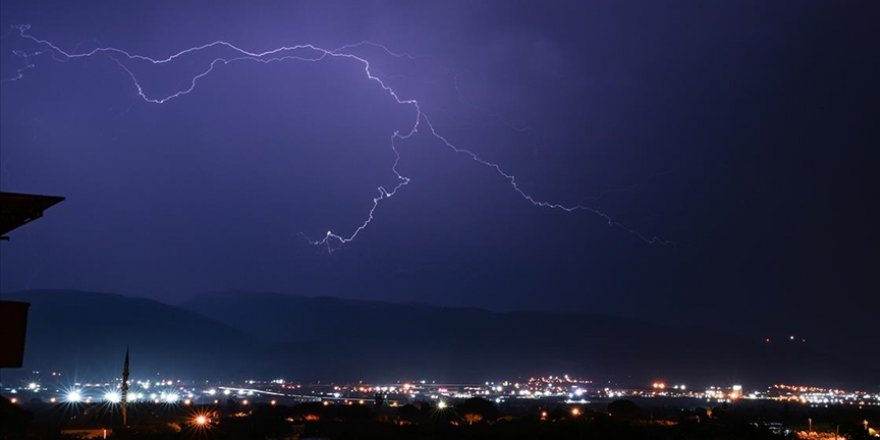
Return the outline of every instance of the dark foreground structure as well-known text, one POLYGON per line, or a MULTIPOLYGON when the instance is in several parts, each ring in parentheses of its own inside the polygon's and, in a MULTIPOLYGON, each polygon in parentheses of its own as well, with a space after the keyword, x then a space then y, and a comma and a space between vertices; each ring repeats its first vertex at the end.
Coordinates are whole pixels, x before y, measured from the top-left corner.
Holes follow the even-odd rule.
MULTIPOLYGON (((0 301, 0 368, 18 368, 22 367, 27 321, 28 303, 13 301, 0 301)), ((41 217, 45 210, 64 200, 64 197, 6 192, 0 192, 0 241, 9 240, 8 233, 41 217)))
POLYGON ((64 200, 64 197, 56 196, 29 194, 5 192, 0 192, 0 239, 5 240, 10 239, 5 235, 13 230, 41 217, 45 210, 64 200))

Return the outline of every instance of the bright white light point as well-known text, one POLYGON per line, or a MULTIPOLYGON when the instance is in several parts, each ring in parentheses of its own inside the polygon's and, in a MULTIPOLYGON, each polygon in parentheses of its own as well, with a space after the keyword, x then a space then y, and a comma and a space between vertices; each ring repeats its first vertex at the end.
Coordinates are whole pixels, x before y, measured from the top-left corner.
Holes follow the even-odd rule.
POLYGON ((328 230, 326 234, 327 236, 331 236, 332 234, 332 232, 328 230))
POLYGON ((439 409, 443 409, 447 408, 447 405, 445 401, 439 401, 438 406, 439 409))
POLYGON ((119 393, 114 391, 110 391, 104 394, 104 400, 111 403, 117 403, 121 402, 121 397, 119 393))
POLYGON ((168 403, 173 403, 177 402, 179 398, 178 394, 174 393, 169 393, 164 396, 164 400, 168 403))
POLYGON ((37 388, 37 384, 32 382, 28 385, 28 389, 30 389, 32 390, 37 388))
POLYGON ((225 395, 229 395, 231 394, 230 390, 226 389, 227 390, 223 390, 223 394, 225 395))
POLYGON ((80 391, 78 390, 75 390, 68 392, 66 396, 66 401, 71 402, 80 402, 82 399, 82 395, 80 391))

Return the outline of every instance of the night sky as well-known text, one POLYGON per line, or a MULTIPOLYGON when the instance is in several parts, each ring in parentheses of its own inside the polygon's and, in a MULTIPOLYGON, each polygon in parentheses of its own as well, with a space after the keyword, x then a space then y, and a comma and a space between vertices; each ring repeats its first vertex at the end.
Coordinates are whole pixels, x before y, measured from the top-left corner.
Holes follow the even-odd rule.
POLYGON ((488 308, 556 310, 621 315, 679 324, 708 325, 753 335, 801 334, 822 342, 850 333, 849 342, 870 343, 880 307, 877 148, 880 144, 877 2, 433 2, 259 3, 254 5, 136 2, 38 4, 2 1, 2 135, 0 190, 63 195, 68 199, 2 243, 2 290, 65 288, 124 293, 174 303, 203 292, 238 289, 488 308), (137 77, 148 97, 163 97, 188 88, 193 77, 230 51, 210 48, 162 65, 105 55, 69 60, 19 36, 20 24, 30 24, 28 33, 73 54, 110 46, 157 59, 219 39, 255 53, 307 42, 328 49, 369 40, 405 56, 393 56, 370 44, 345 50, 370 61, 373 71, 404 100, 415 99, 441 136, 514 174, 521 189, 538 200, 597 208, 637 234, 586 211, 567 212, 533 206, 494 170, 448 148, 427 129, 396 143, 400 156, 398 171, 412 181, 378 206, 371 224, 333 254, 303 238, 321 239, 328 230, 349 235, 366 219, 378 186, 394 188, 392 133, 410 131, 416 114, 412 106, 398 104, 351 59, 220 64, 188 94, 161 104, 144 102, 119 60, 137 77))

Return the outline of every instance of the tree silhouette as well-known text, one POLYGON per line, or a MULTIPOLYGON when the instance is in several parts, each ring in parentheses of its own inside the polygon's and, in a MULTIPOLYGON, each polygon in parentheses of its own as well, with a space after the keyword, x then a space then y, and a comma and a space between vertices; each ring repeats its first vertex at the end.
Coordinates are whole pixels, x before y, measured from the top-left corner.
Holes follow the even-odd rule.
POLYGON ((412 404, 406 404, 398 409, 398 417, 400 421, 410 423, 416 423, 420 421, 422 417, 422 413, 419 408, 412 404))
POLYGON ((610 403, 607 408, 609 413, 612 418, 620 420, 633 420, 638 418, 641 411, 638 405, 631 400, 623 399, 619 399, 610 403))
POLYGON ((492 421, 496 419, 498 415, 498 411, 494 403, 485 399, 478 397, 473 397, 456 406, 456 410, 464 419, 469 424, 477 423, 483 421, 492 421))

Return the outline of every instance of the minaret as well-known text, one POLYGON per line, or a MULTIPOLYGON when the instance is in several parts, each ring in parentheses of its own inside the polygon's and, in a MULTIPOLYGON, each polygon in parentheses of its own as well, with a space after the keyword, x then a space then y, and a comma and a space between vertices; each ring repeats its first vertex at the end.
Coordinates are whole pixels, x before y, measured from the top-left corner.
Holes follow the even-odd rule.
POLYGON ((121 409, 123 421, 123 426, 127 426, 127 401, 129 374, 129 349, 127 346, 125 355, 123 371, 122 375, 121 394, 121 409))

